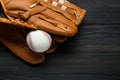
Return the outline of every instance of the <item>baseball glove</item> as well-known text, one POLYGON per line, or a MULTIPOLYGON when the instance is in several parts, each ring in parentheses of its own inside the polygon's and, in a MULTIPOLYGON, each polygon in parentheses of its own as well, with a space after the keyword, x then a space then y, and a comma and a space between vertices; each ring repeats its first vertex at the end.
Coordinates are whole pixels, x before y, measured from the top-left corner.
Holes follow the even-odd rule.
POLYGON ((66 0, 0 0, 1 5, 0 12, 1 12, 0 15, 0 41, 12 51, 21 58, 26 61, 33 64, 36 64, 44 61, 45 57, 44 54, 46 53, 50 53, 54 52, 57 46, 57 43, 61 43, 65 41, 68 37, 72 37, 73 36, 77 33, 78 29, 78 26, 82 21, 85 15, 86 11, 86 10, 79 7, 73 4, 66 0), (26 36, 30 31, 34 31, 32 30, 42 30, 47 32, 51 35, 53 40, 51 41, 53 42, 51 47, 49 50, 44 53, 39 54, 34 52, 29 49, 26 43, 26 36))

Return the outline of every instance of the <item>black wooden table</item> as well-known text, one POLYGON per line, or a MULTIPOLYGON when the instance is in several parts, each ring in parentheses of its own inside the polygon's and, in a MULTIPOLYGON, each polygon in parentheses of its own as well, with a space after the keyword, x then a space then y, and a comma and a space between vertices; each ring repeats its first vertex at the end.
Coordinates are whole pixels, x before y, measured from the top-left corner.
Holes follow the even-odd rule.
POLYGON ((86 9, 87 13, 83 22, 79 27, 79 31, 77 35, 73 38, 69 38, 64 44, 59 45, 57 50, 52 54, 50 54, 46 55, 46 59, 45 63, 40 64, 36 65, 32 65, 28 64, 22 60, 14 54, 7 48, 1 43, 0 44, 0 80, 120 80, 120 0, 69 0, 72 2, 77 5, 86 9))

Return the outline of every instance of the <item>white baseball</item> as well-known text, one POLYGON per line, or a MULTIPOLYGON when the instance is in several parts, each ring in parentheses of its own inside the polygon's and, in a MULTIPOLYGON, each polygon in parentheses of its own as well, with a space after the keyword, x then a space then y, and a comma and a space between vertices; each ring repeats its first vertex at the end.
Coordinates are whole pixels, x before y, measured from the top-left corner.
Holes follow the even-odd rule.
POLYGON ((29 32, 26 38, 26 43, 27 41, 28 46, 31 50, 35 52, 40 53, 47 51, 51 46, 52 42, 52 38, 51 37, 47 32, 39 30, 35 31, 31 31, 30 34, 29 32))

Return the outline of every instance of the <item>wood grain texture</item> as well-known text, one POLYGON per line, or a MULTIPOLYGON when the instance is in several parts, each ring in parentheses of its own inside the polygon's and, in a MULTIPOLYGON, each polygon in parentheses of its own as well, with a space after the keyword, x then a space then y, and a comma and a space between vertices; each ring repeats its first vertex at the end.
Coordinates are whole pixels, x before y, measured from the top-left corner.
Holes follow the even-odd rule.
POLYGON ((59 45, 57 51, 52 54, 46 55, 46 59, 45 63, 36 65, 31 65, 26 63, 16 56, 1 43, 0 44, 0 80, 120 80, 120 0, 69 0, 72 2, 77 5, 86 9, 87 9, 87 13, 83 22, 82 25, 79 26, 79 30, 78 34, 74 37, 73 38, 69 38, 64 44, 59 45))

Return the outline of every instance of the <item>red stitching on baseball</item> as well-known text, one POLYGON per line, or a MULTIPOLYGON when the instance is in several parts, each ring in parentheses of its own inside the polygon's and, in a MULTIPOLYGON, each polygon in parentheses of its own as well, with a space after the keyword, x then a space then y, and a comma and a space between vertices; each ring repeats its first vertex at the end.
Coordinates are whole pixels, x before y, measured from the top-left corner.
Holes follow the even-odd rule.
POLYGON ((51 44, 51 40, 52 41, 50 37, 51 36, 47 36, 49 35, 47 34, 43 31, 42 31, 44 35, 48 38, 50 44, 51 44))
POLYGON ((30 46, 32 50, 36 50, 35 49, 33 46, 31 35, 29 33, 29 40, 30 46))

